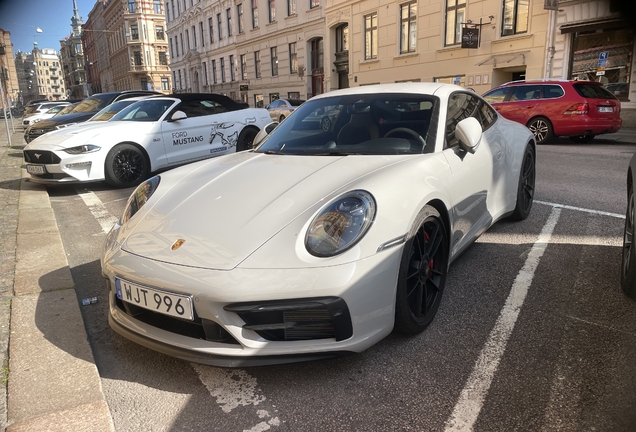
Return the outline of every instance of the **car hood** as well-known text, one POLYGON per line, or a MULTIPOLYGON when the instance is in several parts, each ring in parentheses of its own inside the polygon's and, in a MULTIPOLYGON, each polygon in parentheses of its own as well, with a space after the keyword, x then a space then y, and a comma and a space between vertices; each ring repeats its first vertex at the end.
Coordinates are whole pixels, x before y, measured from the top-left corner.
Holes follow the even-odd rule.
POLYGON ((146 122, 91 122, 50 132, 37 138, 26 146, 24 150, 58 150, 65 149, 85 144, 95 144, 99 145, 106 140, 110 145, 118 143, 113 140, 113 131, 116 131, 117 136, 126 136, 124 137, 138 136, 154 125, 154 123, 146 122))
POLYGON ((168 191, 161 193, 161 185, 155 194, 160 196, 144 214, 127 236, 122 245, 122 249, 133 254, 160 261, 187 266, 230 271, 287 225, 313 206, 325 202, 347 184, 364 175, 393 163, 397 160, 380 156, 351 157, 333 156, 282 156, 243 152, 230 156, 213 159, 166 173, 161 182, 168 191), (173 247, 179 239, 184 241, 179 248, 173 247), (178 177, 175 185, 169 186, 178 177))
POLYGON ((76 122, 83 122, 87 120, 95 114, 95 112, 91 112, 87 113, 84 112, 80 113, 72 113, 66 114, 49 119, 41 121, 37 123, 37 129, 52 129, 59 125, 61 125, 76 122))

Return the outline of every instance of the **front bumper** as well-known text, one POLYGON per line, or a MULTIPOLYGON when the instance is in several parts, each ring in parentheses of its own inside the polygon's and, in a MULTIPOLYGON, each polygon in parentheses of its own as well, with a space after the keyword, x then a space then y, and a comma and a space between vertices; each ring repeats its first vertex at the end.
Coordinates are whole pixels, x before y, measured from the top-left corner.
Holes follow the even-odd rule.
POLYGON ((31 175, 30 180, 36 183, 47 184, 76 183, 85 182, 100 181, 104 180, 103 171, 103 166, 96 166, 94 154, 89 154, 71 155, 62 151, 54 151, 24 150, 24 156, 27 172, 31 175), (43 166, 45 171, 43 174, 36 174, 30 171, 29 165, 43 166))
POLYGON ((110 325, 115 331, 144 346, 175 357, 206 364, 229 367, 283 363, 310 360, 363 351, 387 336, 393 329, 395 293, 398 269, 402 248, 397 247, 366 259, 339 266, 298 269, 246 269, 236 268, 230 271, 220 271, 180 266, 146 259, 120 250, 105 253, 102 265, 103 272, 110 284, 110 325), (296 313, 298 304, 325 298, 341 301, 345 306, 347 318, 332 312, 331 317, 340 316, 340 321, 333 320, 335 334, 330 337, 323 335, 314 339, 285 340, 261 331, 262 322, 252 322, 240 311, 246 308, 259 309, 259 305, 286 304, 296 313), (193 297, 196 322, 185 322, 156 313, 144 311, 145 317, 137 316, 115 294, 115 277, 162 290, 193 297), (213 330, 204 329, 208 335, 218 330, 216 341, 196 331, 195 325, 207 326, 213 330), (347 323, 351 327, 346 339, 341 338, 347 323))

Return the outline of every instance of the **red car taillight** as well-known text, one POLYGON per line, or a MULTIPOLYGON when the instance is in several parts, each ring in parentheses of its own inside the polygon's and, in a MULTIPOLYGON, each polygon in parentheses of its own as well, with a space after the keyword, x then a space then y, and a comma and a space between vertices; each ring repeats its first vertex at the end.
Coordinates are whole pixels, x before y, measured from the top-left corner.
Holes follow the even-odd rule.
POLYGON ((579 114, 587 114, 588 112, 589 107, 588 103, 576 103, 569 107, 564 113, 564 115, 579 114))

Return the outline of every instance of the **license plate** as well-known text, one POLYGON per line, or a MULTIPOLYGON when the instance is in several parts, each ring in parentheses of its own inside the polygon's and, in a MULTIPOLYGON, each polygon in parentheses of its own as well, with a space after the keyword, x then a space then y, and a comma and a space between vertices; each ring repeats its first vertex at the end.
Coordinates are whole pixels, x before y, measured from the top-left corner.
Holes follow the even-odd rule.
POLYGON ((609 113, 613 112, 613 107, 598 107, 598 112, 601 113, 609 113))
POLYGON ((28 173, 31 174, 46 174, 46 169, 44 165, 27 165, 26 168, 28 173))
POLYGON ((115 278, 116 296, 121 300, 143 308, 171 316, 184 319, 193 320, 193 310, 191 297, 159 290, 136 284, 117 278, 115 278))

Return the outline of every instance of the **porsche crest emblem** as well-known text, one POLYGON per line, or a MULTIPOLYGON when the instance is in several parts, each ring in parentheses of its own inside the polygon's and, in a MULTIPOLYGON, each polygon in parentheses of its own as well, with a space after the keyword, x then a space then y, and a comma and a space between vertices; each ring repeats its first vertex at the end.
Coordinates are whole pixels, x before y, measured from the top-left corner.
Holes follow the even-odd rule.
POLYGON ((171 247, 171 251, 172 249, 173 251, 179 249, 185 242, 185 240, 183 239, 179 239, 173 243, 171 247))

